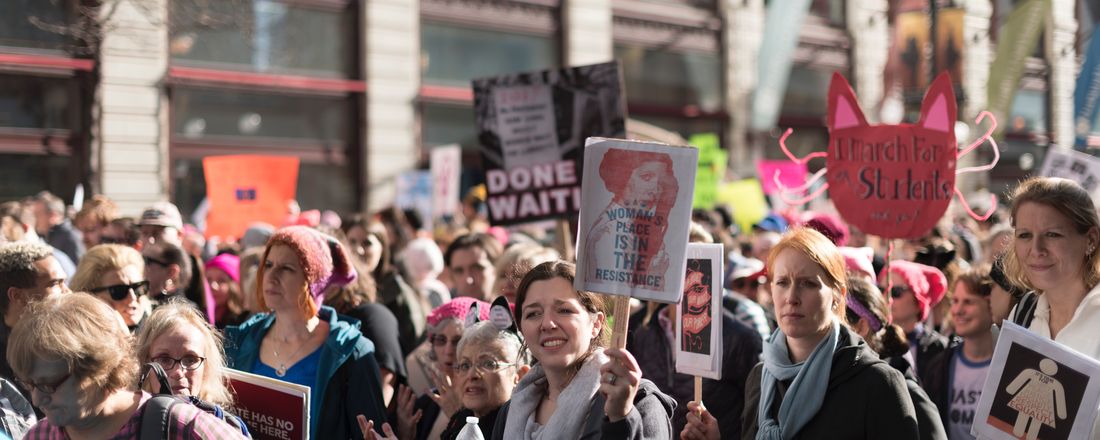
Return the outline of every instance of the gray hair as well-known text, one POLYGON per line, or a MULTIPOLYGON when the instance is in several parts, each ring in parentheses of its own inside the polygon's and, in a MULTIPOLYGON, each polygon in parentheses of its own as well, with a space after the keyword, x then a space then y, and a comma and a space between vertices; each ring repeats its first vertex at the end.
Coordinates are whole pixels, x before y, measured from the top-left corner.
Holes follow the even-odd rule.
POLYGON ((14 242, 0 245, 0 313, 6 312, 8 305, 8 290, 13 287, 25 289, 34 287, 38 273, 33 263, 54 255, 52 249, 45 244, 30 242, 14 242))
POLYGON ((491 343, 498 340, 506 350, 507 360, 515 362, 517 367, 529 364, 526 347, 521 340, 518 334, 505 330, 501 330, 496 327, 489 321, 481 321, 465 329, 461 338, 456 348, 456 353, 461 353, 466 346, 471 344, 478 345, 483 345, 491 343))

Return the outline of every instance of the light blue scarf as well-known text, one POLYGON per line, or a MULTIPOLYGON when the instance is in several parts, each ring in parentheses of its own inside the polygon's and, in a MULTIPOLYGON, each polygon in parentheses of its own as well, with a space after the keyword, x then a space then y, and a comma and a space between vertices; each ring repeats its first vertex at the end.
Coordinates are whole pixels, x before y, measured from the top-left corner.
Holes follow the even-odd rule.
POLYGON ((839 335, 839 324, 834 321, 831 329, 824 338, 805 361, 797 364, 791 364, 785 336, 781 330, 776 331, 769 342, 763 346, 763 355, 764 365, 761 381, 761 394, 757 418, 758 423, 757 440, 790 440, 814 417, 822 405, 828 384, 832 361, 837 346, 839 335), (778 382, 794 379, 780 403, 777 420, 768 414, 778 394, 778 382))

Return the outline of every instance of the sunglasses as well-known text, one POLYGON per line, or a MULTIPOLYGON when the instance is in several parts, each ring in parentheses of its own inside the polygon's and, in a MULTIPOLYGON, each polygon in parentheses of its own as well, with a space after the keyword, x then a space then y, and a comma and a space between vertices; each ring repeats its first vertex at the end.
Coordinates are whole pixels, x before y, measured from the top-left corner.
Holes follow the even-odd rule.
POLYGON ((129 295, 131 291, 138 297, 142 296, 148 293, 149 289, 149 281, 141 281, 131 284, 123 284, 101 287, 88 290, 92 293, 97 293, 105 291, 109 292, 111 298, 116 301, 120 301, 126 299, 129 295))
POLYGON ((155 264, 160 266, 162 267, 166 267, 170 266, 170 264, 164 261, 156 259, 151 257, 145 256, 143 256, 144 263, 147 265, 151 264, 155 264))
POLYGON ((912 291, 909 287, 897 286, 893 286, 889 291, 891 298, 897 299, 905 295, 905 293, 912 291))

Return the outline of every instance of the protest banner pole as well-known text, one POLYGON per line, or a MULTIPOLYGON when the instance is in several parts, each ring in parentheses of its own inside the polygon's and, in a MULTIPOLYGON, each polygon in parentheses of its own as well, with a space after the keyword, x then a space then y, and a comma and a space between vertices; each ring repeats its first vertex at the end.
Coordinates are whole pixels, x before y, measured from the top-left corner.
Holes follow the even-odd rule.
POLYGON ((702 405, 702 377, 697 375, 694 378, 694 401, 700 404, 700 408, 702 405))
POLYGON ((573 248, 573 240, 570 225, 568 219, 559 219, 556 223, 556 245, 560 253, 562 259, 568 261, 575 261, 575 252, 573 248))
POLYGON ((618 349, 625 350, 626 346, 626 342, 629 320, 630 296, 615 296, 614 301, 614 307, 613 311, 614 323, 612 339, 612 347, 618 349))

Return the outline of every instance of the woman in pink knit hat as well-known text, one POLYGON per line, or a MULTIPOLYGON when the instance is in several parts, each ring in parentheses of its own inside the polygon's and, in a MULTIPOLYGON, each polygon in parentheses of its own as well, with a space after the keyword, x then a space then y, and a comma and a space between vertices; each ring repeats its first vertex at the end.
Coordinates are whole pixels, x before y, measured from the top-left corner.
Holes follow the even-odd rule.
POLYGON ((238 256, 232 254, 224 253, 216 256, 205 264, 206 279, 214 301, 214 312, 215 326, 221 330, 230 325, 238 325, 248 318, 248 311, 244 310, 239 274, 240 260, 238 256))
POLYGON ((923 325, 933 307, 942 300, 946 292, 946 276, 939 270, 931 266, 900 260, 889 262, 888 269, 884 269, 878 278, 880 284, 886 284, 888 279, 893 283, 888 292, 891 298, 890 304, 893 321, 905 331, 910 345, 909 353, 905 356, 892 358, 892 365, 900 370, 904 371, 904 366, 895 364, 903 360, 908 361, 918 377, 922 377, 924 368, 928 361, 946 349, 949 340, 929 326, 923 325))
POLYGON ((305 226, 290 226, 277 230, 267 243, 257 275, 257 298, 260 308, 271 312, 258 314, 239 326, 226 328, 226 357, 231 368, 311 387, 309 432, 311 438, 340 439, 362 436, 356 416, 361 414, 372 420, 385 420, 386 410, 382 400, 380 375, 372 342, 360 334, 358 321, 338 316, 334 309, 322 305, 326 289, 331 286, 347 284, 358 277, 346 252, 336 239, 305 226))

